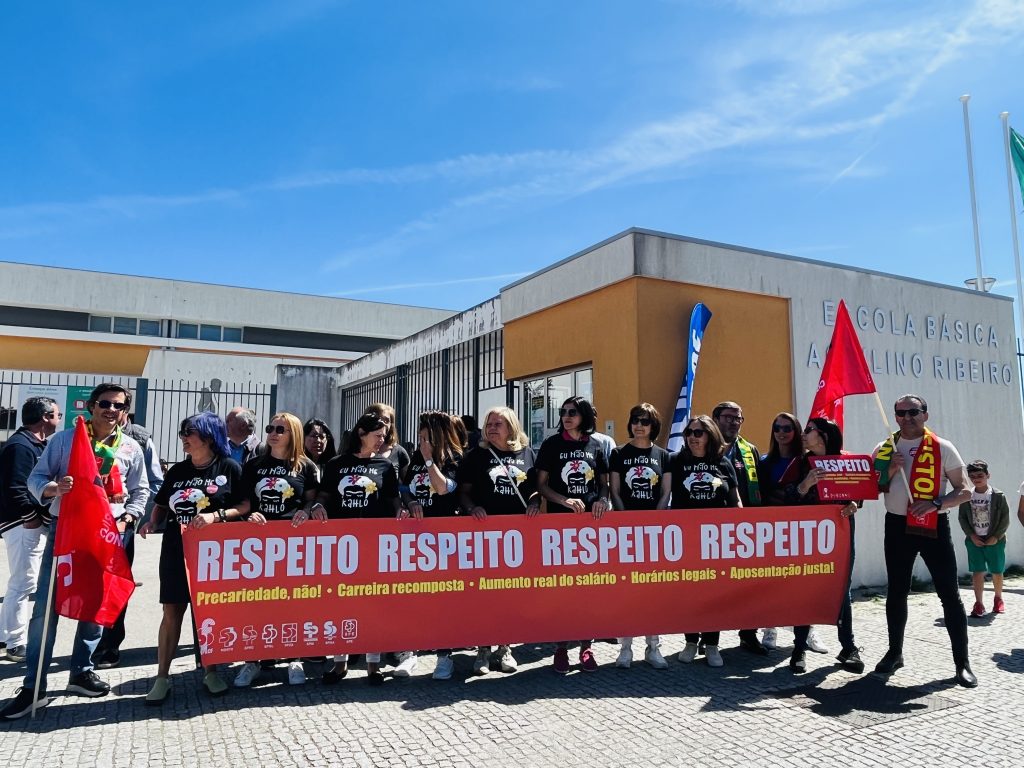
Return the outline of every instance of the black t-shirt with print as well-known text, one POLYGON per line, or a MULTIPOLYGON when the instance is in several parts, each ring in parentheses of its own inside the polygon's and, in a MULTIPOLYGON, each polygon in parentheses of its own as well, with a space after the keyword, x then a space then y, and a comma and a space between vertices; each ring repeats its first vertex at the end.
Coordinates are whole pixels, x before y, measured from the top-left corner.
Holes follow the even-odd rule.
POLYGON ((535 456, 532 448, 527 447, 517 451, 494 451, 494 455, 485 447, 468 452, 460 466, 458 479, 460 484, 467 484, 471 486, 470 496, 473 503, 485 509, 488 515, 521 514, 525 511, 524 500, 527 504, 536 490, 536 481, 534 468, 535 456))
POLYGON ((662 494, 662 480, 667 468, 669 457, 668 451, 656 445, 645 448, 639 448, 627 442, 623 446, 613 449, 610 460, 610 471, 619 475, 619 496, 626 510, 654 510, 662 494))
POLYGON ((732 463, 724 458, 714 461, 694 457, 685 451, 671 454, 667 470, 672 473, 672 498, 670 507, 674 509, 707 508, 728 507, 733 506, 731 499, 731 490, 737 486, 737 479, 732 463))
POLYGON ((398 497, 398 474, 394 464, 387 459, 377 456, 370 458, 361 458, 354 454, 342 454, 334 458, 325 466, 320 486, 320 491, 328 494, 327 510, 329 519, 362 518, 388 518, 396 515, 393 500, 398 497))
MULTIPOLYGON (((585 441, 566 440, 560 433, 548 437, 541 445, 535 464, 536 469, 548 472, 548 486, 557 493, 569 498, 578 498, 584 501, 588 511, 599 497, 600 490, 599 477, 609 472, 602 447, 592 436, 585 441)), ((554 503, 549 500, 547 506, 548 512, 572 512, 569 508, 554 503)))
MULTIPOLYGON (((458 497, 456 490, 446 494, 437 494, 430 483, 428 471, 421 453, 418 449, 412 455, 410 465, 405 476, 405 483, 409 488, 410 495, 420 502, 425 516, 452 516, 459 514, 458 497)), ((445 477, 454 482, 457 478, 462 456, 457 456, 443 464, 435 463, 445 477)))
POLYGON ((195 468, 189 458, 175 464, 168 470, 154 503, 170 509, 166 522, 163 546, 174 546, 178 549, 182 549, 181 526, 188 525, 196 515, 234 507, 246 497, 242 483, 242 470, 239 464, 230 457, 216 458, 210 465, 201 469, 195 468))
POLYGON ((252 459, 243 466, 242 483, 251 504, 251 512, 259 512, 268 520, 291 519, 296 511, 304 506, 306 492, 318 489, 318 469, 312 461, 303 461, 298 472, 291 472, 291 460, 277 459, 268 452, 252 459))
POLYGON ((395 465, 399 478, 404 478, 411 461, 409 453, 400 443, 396 443, 390 450, 386 458, 395 465))

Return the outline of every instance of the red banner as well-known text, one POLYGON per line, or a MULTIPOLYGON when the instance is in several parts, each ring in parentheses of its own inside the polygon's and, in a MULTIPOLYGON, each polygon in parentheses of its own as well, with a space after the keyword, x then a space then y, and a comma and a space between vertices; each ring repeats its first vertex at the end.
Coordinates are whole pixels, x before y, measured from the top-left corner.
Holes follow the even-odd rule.
POLYGON ((678 511, 610 512, 600 522, 583 515, 497 516, 482 522, 463 517, 416 520, 339 520, 293 527, 287 523, 213 525, 185 534, 186 562, 204 664, 273 658, 645 635, 836 622, 849 568, 850 530, 837 505, 678 511))
POLYGON ((848 501, 862 501, 878 498, 878 479, 873 467, 872 456, 845 454, 832 456, 807 456, 808 460, 812 466, 826 473, 826 476, 817 482, 818 498, 823 502, 848 501))

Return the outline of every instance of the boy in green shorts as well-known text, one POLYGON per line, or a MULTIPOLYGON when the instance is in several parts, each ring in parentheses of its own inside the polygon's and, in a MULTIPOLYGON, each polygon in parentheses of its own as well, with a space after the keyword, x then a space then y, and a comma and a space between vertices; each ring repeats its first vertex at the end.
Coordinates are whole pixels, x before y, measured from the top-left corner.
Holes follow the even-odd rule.
POLYGON ((978 619, 986 613, 982 599, 986 572, 992 573, 995 596, 992 613, 1005 613, 1002 591, 1005 561, 1006 532, 1009 526, 1009 509, 1005 494, 989 485, 989 471, 987 462, 976 459, 967 465, 968 476, 974 486, 971 499, 959 505, 959 522, 966 535, 965 540, 968 558, 968 566, 972 573, 976 601, 970 616, 978 619))

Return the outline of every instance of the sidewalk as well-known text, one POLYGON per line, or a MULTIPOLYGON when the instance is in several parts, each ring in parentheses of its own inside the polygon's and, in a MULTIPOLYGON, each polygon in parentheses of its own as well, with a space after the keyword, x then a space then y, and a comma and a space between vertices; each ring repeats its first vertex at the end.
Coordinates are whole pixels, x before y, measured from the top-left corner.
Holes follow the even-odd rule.
MULTIPOLYGON (((599 642, 594 648, 602 667, 596 674, 555 675, 550 668, 551 646, 517 646, 518 674, 472 677, 472 653, 457 654, 454 679, 432 681, 433 656, 422 657, 417 675, 408 680, 388 678, 382 687, 368 687, 359 667, 337 686, 325 687, 312 678, 304 686, 288 686, 285 665, 278 666, 251 690, 235 690, 215 701, 200 691, 189 647, 182 650, 172 669, 173 695, 161 709, 142 705, 155 670, 156 653, 159 537, 137 542, 136 578, 144 582, 130 604, 122 667, 98 673, 114 688, 108 698, 88 699, 63 694, 74 624, 62 619, 49 687, 56 700, 31 719, 0 723, 0 764, 11 766, 314 766, 660 766, 793 766, 831 764, 847 766, 1018 766, 1024 745, 1024 726, 1018 721, 1024 687, 1024 579, 1006 580, 1007 614, 970 621, 971 659, 981 685, 975 690, 958 689, 951 681, 954 670, 938 598, 931 593, 912 595, 905 648, 906 666, 887 682, 872 674, 857 676, 841 671, 833 657, 839 649, 833 628, 818 629, 833 654, 808 654, 808 674, 794 677, 788 669, 788 646, 763 659, 738 649, 736 632, 723 633, 724 669, 680 664, 674 657, 684 644, 679 636, 662 638, 669 670, 655 671, 643 663, 643 638, 636 642, 632 670, 613 668, 617 647, 599 642)), ((855 633, 869 672, 886 649, 883 599, 866 597, 854 603, 855 633)), ((0 699, 9 699, 21 683, 25 665, 0 660, 0 699)), ((7 559, 0 544, 0 584, 7 584, 7 559)), ((779 643, 791 644, 792 632, 782 629, 779 643)), ((974 595, 962 588, 963 601, 970 607, 974 595)))

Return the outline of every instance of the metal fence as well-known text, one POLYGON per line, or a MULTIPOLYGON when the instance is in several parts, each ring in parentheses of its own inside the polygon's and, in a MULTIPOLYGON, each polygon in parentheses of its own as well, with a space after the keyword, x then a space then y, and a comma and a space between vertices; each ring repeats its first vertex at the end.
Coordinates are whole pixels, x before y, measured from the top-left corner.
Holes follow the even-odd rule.
POLYGON ((133 392, 132 418, 151 432, 159 456, 171 464, 184 458, 177 435, 181 419, 203 410, 210 410, 223 416, 236 405, 255 411, 258 428, 268 422, 276 407, 277 384, 249 383, 226 383, 214 378, 207 382, 89 374, 54 373, 0 369, 0 441, 5 441, 20 424, 20 407, 27 397, 35 395, 49 396, 57 401, 64 416, 63 427, 70 427, 75 415, 83 410, 85 399, 95 386, 104 382, 117 383, 133 392))
POLYGON ((498 330, 413 360, 381 376, 343 389, 342 398, 342 429, 350 428, 372 402, 392 403, 396 411, 396 426, 401 442, 415 442, 418 413, 428 410, 442 410, 460 415, 469 414, 478 417, 482 399, 491 402, 497 401, 513 405, 511 386, 504 380, 503 359, 503 333, 498 330))

